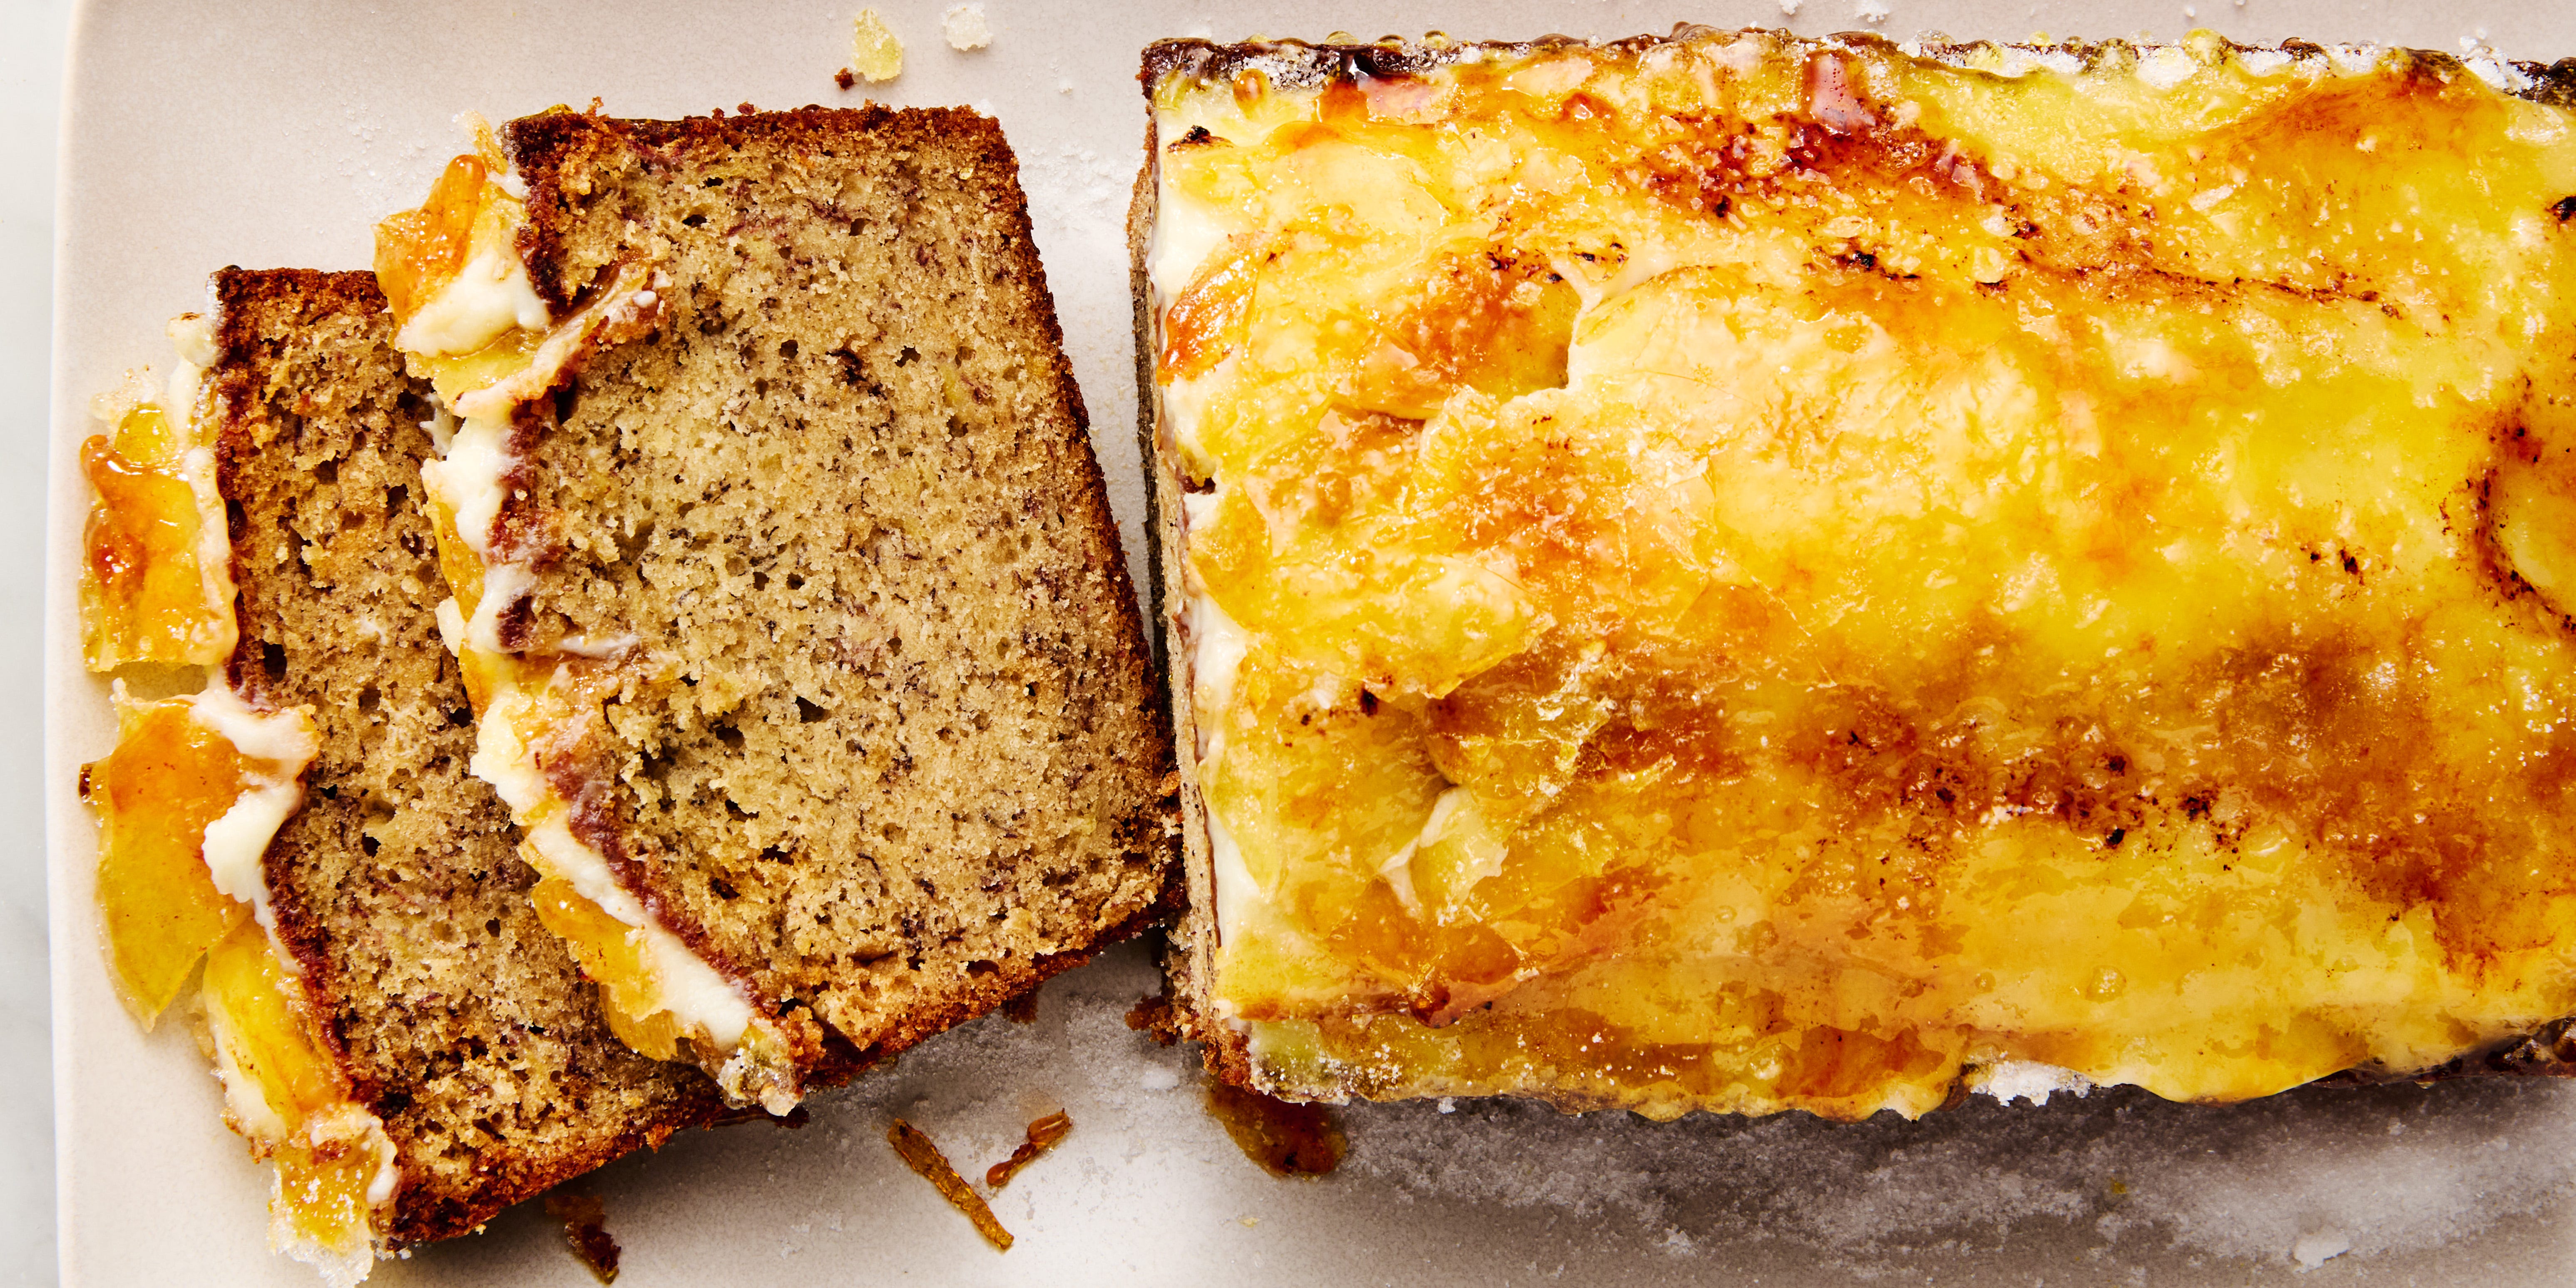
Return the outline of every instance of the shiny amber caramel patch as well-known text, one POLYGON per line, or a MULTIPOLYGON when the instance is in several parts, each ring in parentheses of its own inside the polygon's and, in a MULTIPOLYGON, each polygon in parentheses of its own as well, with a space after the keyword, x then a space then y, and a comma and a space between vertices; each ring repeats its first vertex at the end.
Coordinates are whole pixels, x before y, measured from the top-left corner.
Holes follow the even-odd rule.
POLYGON ((1320 1177, 1336 1170, 1350 1148, 1335 1111, 1328 1105, 1286 1102, 1251 1089, 1214 1081, 1205 1091, 1205 1107, 1246 1157, 1276 1177, 1320 1177))
MULTIPOLYGON (((97 672, 137 662, 183 665, 213 665, 228 655, 236 640, 227 569, 207 567, 204 522, 212 489, 213 456, 196 438, 191 417, 149 401, 134 403, 117 416, 113 434, 89 437, 81 446, 81 468, 97 497, 84 531, 80 600, 85 665, 97 672)), ((217 532, 213 549, 228 549, 217 532)))
POLYGON ((148 704, 119 702, 119 745, 108 757, 83 768, 83 796, 100 819, 101 839, 96 894, 118 994, 147 1029, 178 995, 207 951, 249 916, 249 906, 217 891, 202 856, 206 827, 231 809, 245 788, 242 759, 228 739, 195 719, 190 701, 176 700, 148 704))
POLYGON ((474 150, 451 159, 421 206, 389 216, 376 225, 375 267, 381 289, 398 321, 407 321, 455 278, 470 257, 494 232, 496 207, 510 199, 493 178, 508 170, 507 158, 487 121, 470 113, 465 121, 473 136, 474 150))
POLYGON ((390 310, 400 319, 407 319, 453 279, 470 254, 475 227, 486 205, 485 193, 495 167, 481 155, 468 153, 451 159, 421 207, 389 216, 377 224, 376 273, 390 310))
POLYGON ((421 206, 389 216, 376 226, 375 269, 398 327, 396 340, 413 372, 429 380, 449 409, 473 416, 466 396, 494 386, 528 369, 553 331, 549 311, 536 294, 520 260, 517 239, 526 222, 525 205, 498 181, 507 163, 486 122, 472 118, 477 150, 451 159, 421 206))
POLYGON ((1246 1035, 1256 1085, 1295 1096, 1519 1092, 1645 1111, 1924 1112, 2000 1060, 2033 1061, 2190 1100, 2259 1096, 2353 1066, 2416 1071, 2576 1010, 2576 415, 2576 307, 2557 286, 2575 266, 2576 121, 2565 107, 2505 95, 2458 65, 2393 52, 2368 69, 2211 43, 2087 53, 2082 71, 1988 48, 1951 67, 1877 43, 1709 33, 1615 49, 1518 52, 1315 91, 1173 75, 1156 85, 1160 430, 1183 475, 1183 613, 1218 926, 1202 1008, 1246 1035))

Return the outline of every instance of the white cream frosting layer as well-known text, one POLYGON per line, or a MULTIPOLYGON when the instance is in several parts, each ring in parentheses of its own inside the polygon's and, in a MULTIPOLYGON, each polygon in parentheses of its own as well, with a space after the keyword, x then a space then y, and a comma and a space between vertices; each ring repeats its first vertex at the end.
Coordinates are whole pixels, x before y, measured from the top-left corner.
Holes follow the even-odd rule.
POLYGON ((484 246, 462 267, 455 277, 407 321, 396 336, 395 345, 403 351, 431 356, 461 355, 479 350, 515 327, 540 332, 550 324, 549 312, 531 282, 520 259, 504 246, 484 246))
POLYGON ((268 932, 280 964, 291 974, 298 970, 295 958, 276 946, 277 930, 263 864, 265 850, 279 828, 303 803, 302 774, 319 748, 310 717, 301 709, 265 712, 250 706, 219 678, 211 678, 203 691, 189 699, 191 720, 226 739, 242 762, 243 789, 227 812, 206 824, 200 850, 216 890, 252 907, 256 921, 268 932))

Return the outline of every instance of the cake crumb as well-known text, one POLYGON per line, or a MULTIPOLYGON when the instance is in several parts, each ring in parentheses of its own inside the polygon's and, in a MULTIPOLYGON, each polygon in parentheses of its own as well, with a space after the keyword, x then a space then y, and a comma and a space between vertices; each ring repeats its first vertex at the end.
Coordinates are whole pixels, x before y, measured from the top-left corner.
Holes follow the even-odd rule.
POLYGON ((1163 991, 1142 999, 1126 1013, 1125 1024, 1129 1029, 1146 1033, 1162 1046, 1173 1046, 1181 1036, 1179 1017, 1167 983, 1163 991))
POLYGON ((854 86, 856 78, 850 68, 844 66, 835 73, 834 80, 837 86, 844 91, 850 89, 854 86))
POLYGON ((861 9, 854 21, 852 67, 858 75, 873 83, 888 82, 901 74, 904 48, 876 9, 861 9))
POLYGON ((991 44, 991 30, 981 3, 967 3, 950 7, 945 11, 942 22, 943 34, 951 48, 961 52, 984 48, 991 44))

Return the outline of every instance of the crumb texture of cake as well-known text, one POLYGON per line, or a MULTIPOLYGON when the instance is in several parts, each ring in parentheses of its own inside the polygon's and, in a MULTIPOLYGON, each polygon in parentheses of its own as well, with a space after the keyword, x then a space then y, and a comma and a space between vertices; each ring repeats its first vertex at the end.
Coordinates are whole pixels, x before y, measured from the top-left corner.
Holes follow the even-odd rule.
POLYGON ((395 1145, 400 1183, 381 1235, 391 1247, 459 1235, 551 1185, 724 1112, 712 1086, 696 1070, 636 1056, 604 1024, 596 997, 560 941, 539 924, 513 825, 489 787, 467 773, 476 740, 458 662, 440 642, 434 609, 446 595, 418 466, 434 453, 427 388, 406 375, 372 274, 231 270, 218 274, 219 350, 210 377, 239 594, 239 644, 227 669, 233 688, 268 707, 308 707, 320 748, 305 777, 305 804, 280 830, 265 859, 280 939, 295 955, 332 1057, 395 1145))
POLYGON ((2576 411, 2576 125, 2561 72, 2397 50, 2227 44, 1931 47, 1705 29, 1603 45, 1154 46, 1144 60, 1156 141, 1134 231, 1186 789, 1191 917, 1174 962, 1180 1000, 1226 1076, 1303 1098, 1514 1093, 1669 1117, 1696 1109, 1921 1114, 1982 1081, 2137 1084, 2177 1100, 2241 1100, 2321 1078, 2530 1065, 2576 1006, 2576 411))
MULTIPOLYGON (((561 320, 611 290, 627 290, 637 336, 604 343, 510 413, 500 496, 483 537, 480 599, 460 603, 470 662, 523 678, 559 715, 514 727, 513 742, 568 810, 568 830, 654 919, 746 990, 759 1014, 744 1042, 780 1034, 804 1081, 829 1080, 1004 1002, 1156 916, 1172 871, 1164 805, 1169 738, 1147 674, 1148 653, 1007 147, 993 122, 963 110, 868 109, 655 122, 555 113, 511 122, 503 136, 529 196, 521 248, 536 288, 561 320), (577 700, 548 677, 580 674, 577 700)), ((537 709, 508 698, 481 708, 489 746, 497 718, 537 709)))

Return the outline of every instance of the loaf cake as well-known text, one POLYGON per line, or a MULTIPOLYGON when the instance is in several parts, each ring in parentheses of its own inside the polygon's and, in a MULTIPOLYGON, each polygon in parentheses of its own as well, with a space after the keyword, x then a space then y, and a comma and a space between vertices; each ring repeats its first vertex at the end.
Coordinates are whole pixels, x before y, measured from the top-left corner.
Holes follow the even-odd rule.
POLYGON ((1182 778, 1189 908, 1169 960, 1182 1013, 1221 1077, 1294 1099, 1510 1093, 1668 1118, 1694 1110, 1916 1115, 1962 1096, 2129 1082, 2175 1100, 2232 1101, 2315 1081, 2567 1067, 2564 1018, 2576 1005, 2576 308, 2561 287, 2576 266, 2576 84, 2561 70, 2392 49, 2185 42, 2016 47, 1692 30, 1607 44, 1154 44, 1143 59, 1153 127, 1133 225, 1140 372, 1182 778))
POLYGON ((426 204, 380 227, 378 261, 407 355, 463 423, 428 478, 455 603, 446 614, 480 718, 475 763, 529 832, 541 911, 606 988, 616 1024, 638 1051, 701 1063, 735 1102, 784 1110, 803 1094, 1015 997, 1161 915, 1172 874, 1169 740, 1137 611, 1007 147, 995 123, 970 111, 869 107, 639 122, 564 111, 518 120, 451 165, 426 204))
MULTIPOLYGON (((238 643, 201 695, 158 703, 123 702, 125 739, 83 779, 105 829, 99 893, 122 988, 147 1024, 176 997, 201 955, 204 1012, 232 1123, 276 1169, 272 1241, 344 1284, 363 1278, 376 1255, 474 1230, 505 1207, 640 1146, 729 1114, 703 1073, 635 1055, 605 1025, 593 987, 537 917, 515 830, 490 788, 466 773, 475 740, 458 664, 438 639, 434 608, 445 596, 418 471, 436 429, 427 388, 407 375, 372 274, 225 270, 215 277, 213 320, 184 328, 187 361, 164 398, 119 409, 120 418, 153 422, 211 460, 231 602, 214 605, 238 643)), ((141 567, 98 591, 135 621, 204 615, 205 604, 145 592, 141 567)), ((91 532, 190 521, 194 505, 173 515, 110 507, 91 532)))

